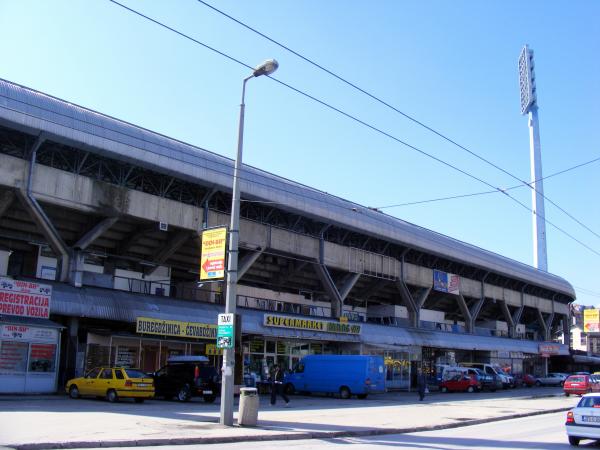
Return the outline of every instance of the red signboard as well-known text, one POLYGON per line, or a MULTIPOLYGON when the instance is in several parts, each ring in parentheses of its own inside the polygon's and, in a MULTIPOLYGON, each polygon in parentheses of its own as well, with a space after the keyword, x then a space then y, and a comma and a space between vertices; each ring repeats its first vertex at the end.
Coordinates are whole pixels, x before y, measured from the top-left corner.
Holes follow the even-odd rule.
POLYGON ((52 286, 27 281, 15 280, 8 278, 0 277, 0 314, 25 317, 42 318, 49 318, 50 302, 52 291, 52 286))

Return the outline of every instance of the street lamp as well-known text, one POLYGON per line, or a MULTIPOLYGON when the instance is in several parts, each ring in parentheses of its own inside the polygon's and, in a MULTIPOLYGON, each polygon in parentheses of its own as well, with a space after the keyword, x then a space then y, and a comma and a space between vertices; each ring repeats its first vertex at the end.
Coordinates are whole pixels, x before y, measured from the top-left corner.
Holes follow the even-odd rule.
MULTIPOLYGON (((240 109, 237 154, 234 167, 231 218, 229 234, 228 262, 227 273, 225 313, 235 314, 237 299, 239 227, 240 195, 239 174, 241 170, 242 160, 245 102, 244 104, 246 82, 252 78, 264 75, 270 75, 278 69, 278 62, 271 58, 255 68, 252 74, 243 80, 243 85, 240 109)), ((222 382, 220 416, 220 425, 233 426, 233 400, 235 353, 235 348, 225 348, 223 355, 222 382)))

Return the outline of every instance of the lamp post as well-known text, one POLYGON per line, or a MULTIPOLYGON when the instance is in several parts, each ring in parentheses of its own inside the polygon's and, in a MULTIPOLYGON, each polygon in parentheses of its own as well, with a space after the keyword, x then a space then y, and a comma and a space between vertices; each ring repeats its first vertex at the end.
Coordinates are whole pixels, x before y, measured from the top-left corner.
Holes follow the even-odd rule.
MULTIPOLYGON (((241 170, 243 149, 244 115, 245 109, 245 90, 247 81, 254 77, 273 74, 278 67, 278 62, 271 58, 255 68, 252 74, 243 80, 242 96, 240 107, 237 154, 234 167, 231 218, 229 234, 228 263, 227 272, 225 313, 235 314, 237 299, 239 227, 240 197, 239 174, 241 170)), ((220 425, 233 426, 233 401, 235 354, 235 348, 225 348, 223 356, 221 401, 220 412, 220 425)))

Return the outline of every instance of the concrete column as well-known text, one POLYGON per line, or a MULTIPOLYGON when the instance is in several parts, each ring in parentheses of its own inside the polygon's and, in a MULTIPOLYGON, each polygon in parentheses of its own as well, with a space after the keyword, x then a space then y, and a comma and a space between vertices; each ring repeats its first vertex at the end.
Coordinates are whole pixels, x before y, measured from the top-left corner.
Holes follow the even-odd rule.
POLYGON ((548 329, 546 321, 540 309, 536 307, 536 312, 538 323, 540 327, 542 336, 546 341, 547 339, 548 333, 548 329))
POLYGON ((514 322, 508 306, 505 300, 498 300, 499 304, 505 320, 507 322, 509 331, 509 335, 512 339, 514 337, 516 333, 515 324, 514 322))
POLYGON ((569 348, 571 347, 570 326, 570 319, 569 315, 565 314, 564 316, 563 314, 562 324, 562 328, 564 339, 564 344, 568 346, 569 348))
POLYGON ((342 317, 344 301, 347 296, 354 285, 360 277, 360 274, 349 274, 344 281, 341 289, 338 289, 326 266, 322 264, 315 264, 314 266, 317 274, 327 294, 331 300, 331 317, 337 318, 342 317))
POLYGON ((263 249, 259 249, 256 251, 252 251, 244 255, 244 257, 240 258, 238 266, 238 280, 242 278, 244 275, 262 254, 264 251, 263 249))
POLYGON ((68 338, 66 347, 65 366, 65 379, 67 380, 76 377, 76 362, 78 346, 79 317, 68 317, 68 338))
MULTIPOLYGON (((465 326, 467 333, 472 334, 474 330, 474 321, 473 316, 467 305, 467 303, 461 293, 457 297, 457 302, 462 314, 465 321, 465 326)), ((480 309, 483 302, 482 300, 478 300, 480 301, 474 306, 476 314, 478 315, 480 309), (477 308, 478 304, 480 306, 477 308)))

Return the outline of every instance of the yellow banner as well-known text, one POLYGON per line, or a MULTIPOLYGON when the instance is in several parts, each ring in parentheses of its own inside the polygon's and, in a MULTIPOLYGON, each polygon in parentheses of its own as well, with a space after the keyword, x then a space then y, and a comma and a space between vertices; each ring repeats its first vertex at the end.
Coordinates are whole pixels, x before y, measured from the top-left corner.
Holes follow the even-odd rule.
POLYGON ((334 333, 351 334, 360 334, 362 325, 310 319, 267 314, 264 314, 264 326, 308 330, 334 333))
POLYGON ((200 280, 212 280, 224 278, 225 268, 225 262, 227 227, 205 230, 202 234, 202 243, 200 265, 200 280))
POLYGON ((216 339, 217 329, 216 325, 200 323, 157 319, 153 318, 136 317, 136 332, 142 334, 151 334, 167 336, 172 336, 189 338, 210 339, 216 339))
POLYGON ((583 311, 584 315, 584 332, 589 333, 596 333, 600 332, 600 310, 596 309, 586 309, 583 311))
POLYGON ((217 348, 216 344, 206 344, 205 347, 205 354, 208 356, 223 355, 223 350, 225 349, 219 348, 217 348))

